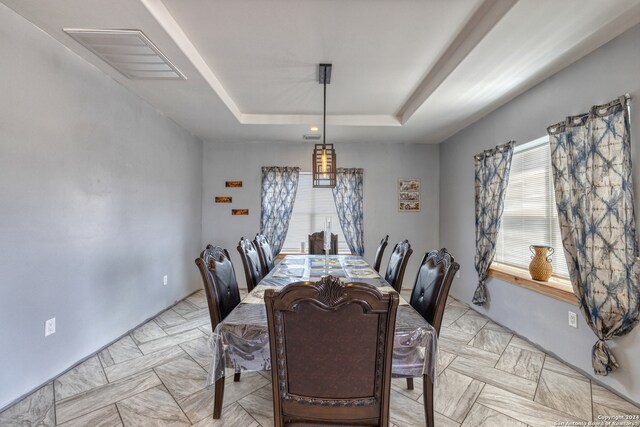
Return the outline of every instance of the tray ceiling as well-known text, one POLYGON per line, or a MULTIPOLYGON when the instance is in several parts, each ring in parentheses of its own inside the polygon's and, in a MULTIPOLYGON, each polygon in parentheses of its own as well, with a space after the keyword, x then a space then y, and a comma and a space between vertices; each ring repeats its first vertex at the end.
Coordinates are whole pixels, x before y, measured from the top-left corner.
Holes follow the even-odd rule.
POLYGON ((332 80, 327 93, 327 139, 335 142, 368 141, 439 143, 476 120, 640 22, 640 0, 619 0, 615 2, 596 0, 455 0, 354 0, 348 1, 300 0, 57 0, 55 5, 37 0, 0 0, 201 139, 216 141, 302 141, 310 126, 321 124, 322 86, 317 83, 317 63, 333 63, 332 80), (185 76, 186 80, 165 81, 129 80, 65 33, 64 28, 141 30, 185 76))

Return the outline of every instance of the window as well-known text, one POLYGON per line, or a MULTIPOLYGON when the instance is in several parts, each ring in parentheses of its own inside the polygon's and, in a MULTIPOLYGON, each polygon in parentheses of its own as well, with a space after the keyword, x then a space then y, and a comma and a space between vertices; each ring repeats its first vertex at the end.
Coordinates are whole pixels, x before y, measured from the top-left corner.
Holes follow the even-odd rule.
POLYGON ((554 276, 569 277, 563 250, 554 193, 549 141, 547 136, 515 148, 505 200, 501 229, 498 235, 495 260, 499 263, 527 269, 531 259, 530 245, 545 245, 553 247, 555 251, 552 258, 554 276))
POLYGON ((312 174, 308 172, 300 172, 298 187, 287 235, 282 248, 282 253, 295 253, 300 252, 300 243, 305 242, 305 251, 308 251, 308 235, 314 232, 323 231, 326 216, 331 216, 332 234, 338 234, 338 253, 351 254, 340 225, 331 188, 312 188, 312 174))

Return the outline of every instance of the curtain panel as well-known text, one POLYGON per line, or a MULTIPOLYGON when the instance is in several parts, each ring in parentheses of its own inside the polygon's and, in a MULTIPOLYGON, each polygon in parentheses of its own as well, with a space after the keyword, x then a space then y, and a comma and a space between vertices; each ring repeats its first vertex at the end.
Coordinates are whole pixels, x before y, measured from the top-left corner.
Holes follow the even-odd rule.
POLYGON ((260 233, 264 235, 270 244, 275 258, 281 250, 286 237, 297 191, 299 178, 299 167, 273 167, 262 167, 261 215, 260 233))
POLYGON ((364 255, 363 208, 363 169, 357 168, 338 168, 336 171, 336 185, 332 190, 339 221, 344 235, 352 254, 362 256, 364 255))
POLYGON ((550 142, 555 193, 564 250, 573 289, 578 299, 581 312, 598 339, 592 350, 592 364, 596 374, 605 375, 619 366, 605 341, 626 334, 636 326, 640 316, 638 244, 636 238, 630 148, 629 100, 624 96, 605 105, 592 107, 589 113, 568 118, 564 121, 548 128, 550 142))
POLYGON ((475 166, 475 218, 476 240, 475 268, 478 274, 479 281, 472 300, 475 305, 483 305, 487 300, 487 291, 485 283, 490 265, 495 255, 496 249, 497 236, 500 226, 504 205, 515 141, 511 141, 505 144, 483 152, 474 156, 475 166))

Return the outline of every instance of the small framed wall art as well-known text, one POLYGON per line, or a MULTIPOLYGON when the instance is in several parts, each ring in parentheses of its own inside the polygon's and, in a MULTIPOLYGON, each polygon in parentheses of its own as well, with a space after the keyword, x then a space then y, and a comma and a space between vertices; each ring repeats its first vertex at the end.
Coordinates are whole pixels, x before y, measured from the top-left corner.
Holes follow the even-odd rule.
POLYGON ((232 203, 232 197, 220 196, 216 196, 215 199, 215 203, 232 203))
POLYGON ((415 178, 400 178, 398 181, 398 206, 400 212, 420 212, 420 180, 415 178))
POLYGON ((225 183, 225 187, 230 188, 239 188, 243 187, 243 182, 241 181, 226 181, 225 183))

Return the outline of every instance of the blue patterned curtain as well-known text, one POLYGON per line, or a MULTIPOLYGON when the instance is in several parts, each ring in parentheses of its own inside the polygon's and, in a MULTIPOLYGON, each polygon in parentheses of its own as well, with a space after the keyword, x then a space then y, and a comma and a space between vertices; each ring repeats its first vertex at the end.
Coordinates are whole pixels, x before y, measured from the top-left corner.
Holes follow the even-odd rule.
POLYGON ((564 249, 573 288, 585 319, 598 338, 592 352, 592 364, 596 374, 605 375, 619 366, 605 341, 629 333, 638 322, 640 315, 640 298, 638 248, 635 232, 634 203, 631 174, 630 131, 627 97, 621 97, 605 105, 594 106, 588 114, 567 118, 564 122, 548 127, 557 207, 564 249))
POLYGON ((363 169, 351 168, 338 168, 336 171, 336 185, 333 189, 333 194, 337 212, 341 227, 346 240, 352 254, 362 256, 364 255, 363 222, 363 169))
POLYGON ((271 245, 274 257, 278 255, 285 240, 296 195, 299 177, 299 167, 262 167, 261 219, 260 233, 263 234, 271 245))
POLYGON ((500 226, 504 205, 515 141, 511 141, 508 143, 485 151, 474 156, 475 164, 475 213, 476 245, 475 266, 479 280, 472 302, 477 305, 483 305, 487 300, 487 291, 485 283, 489 267, 494 256, 497 237, 500 226))

